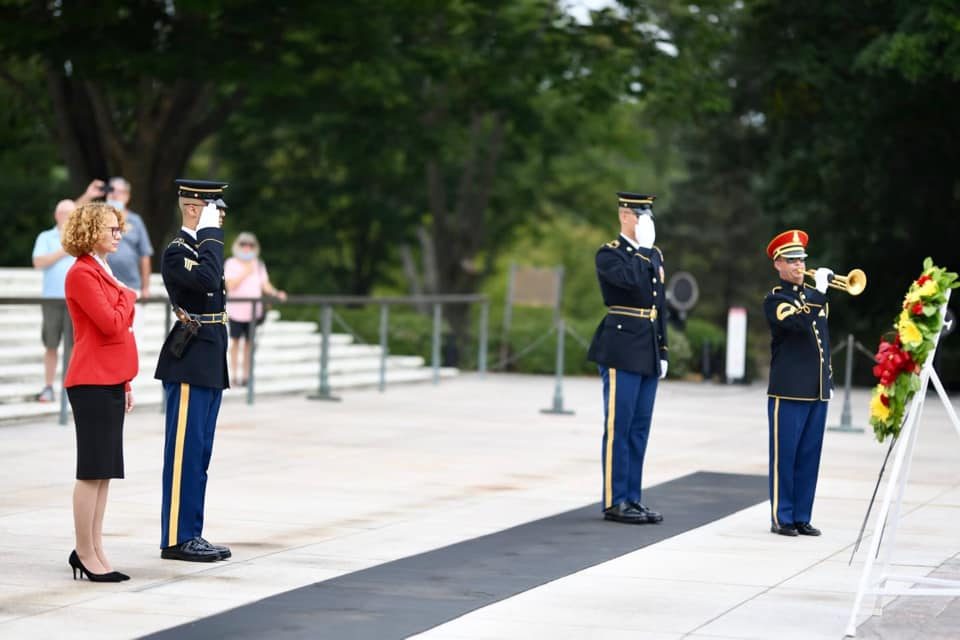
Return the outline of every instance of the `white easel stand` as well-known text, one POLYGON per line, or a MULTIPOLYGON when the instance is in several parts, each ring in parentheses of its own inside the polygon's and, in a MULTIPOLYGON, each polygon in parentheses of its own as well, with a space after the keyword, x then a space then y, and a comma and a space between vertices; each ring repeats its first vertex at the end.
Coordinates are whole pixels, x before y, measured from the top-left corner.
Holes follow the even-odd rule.
MULTIPOLYGON (((920 375, 921 383, 908 408, 907 417, 903 425, 896 444, 896 456, 886 487, 881 508, 877 515, 873 535, 844 637, 855 637, 857 616, 866 593, 878 596, 891 595, 955 597, 960 596, 960 580, 950 580, 889 574, 892 555, 895 548, 903 495, 905 491, 928 384, 932 381, 954 427, 960 436, 960 420, 954 410, 939 378, 933 368, 934 355, 940 339, 939 333, 920 375), (878 554, 883 531, 886 526, 887 543, 885 553, 878 577, 873 577, 874 561, 878 554), (890 511, 895 491, 897 498, 891 515, 890 511), (914 585, 926 585, 927 588, 910 588, 914 585), (889 586, 889 582, 896 582, 901 586, 889 586)), ((939 311, 942 320, 947 306, 946 301, 939 311)), ((946 294, 949 303, 950 290, 946 294)))

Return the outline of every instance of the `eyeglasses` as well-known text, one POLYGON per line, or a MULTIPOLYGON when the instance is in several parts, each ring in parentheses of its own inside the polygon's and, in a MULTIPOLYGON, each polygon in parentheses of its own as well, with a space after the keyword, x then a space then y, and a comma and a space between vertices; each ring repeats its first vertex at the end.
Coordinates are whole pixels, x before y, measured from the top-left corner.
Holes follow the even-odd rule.
POLYGON ((111 227, 103 227, 104 229, 109 231, 115 237, 122 237, 123 228, 118 226, 113 226, 111 227))
POLYGON ((238 243, 238 246, 242 247, 246 247, 255 248, 256 244, 252 242, 247 241, 243 241, 238 243))

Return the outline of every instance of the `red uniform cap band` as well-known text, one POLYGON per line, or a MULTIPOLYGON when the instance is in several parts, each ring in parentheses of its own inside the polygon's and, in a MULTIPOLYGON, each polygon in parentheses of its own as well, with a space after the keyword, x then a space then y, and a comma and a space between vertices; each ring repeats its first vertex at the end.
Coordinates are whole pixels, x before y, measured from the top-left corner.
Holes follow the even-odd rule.
POLYGON ((807 256, 805 249, 808 243, 808 234, 801 230, 794 229, 782 232, 773 238, 767 246, 766 250, 768 257, 774 260, 780 257, 793 257, 806 258, 807 256))

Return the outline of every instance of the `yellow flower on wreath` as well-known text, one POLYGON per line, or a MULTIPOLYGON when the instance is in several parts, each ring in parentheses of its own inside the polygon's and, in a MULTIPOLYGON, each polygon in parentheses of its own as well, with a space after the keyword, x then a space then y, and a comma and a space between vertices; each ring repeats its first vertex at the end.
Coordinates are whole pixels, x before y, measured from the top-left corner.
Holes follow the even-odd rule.
POLYGON ((904 309, 901 313, 898 321, 897 328, 901 341, 904 345, 913 346, 919 345, 923 340, 922 334, 917 326, 910 318, 908 309, 904 309))
POLYGON ((886 421, 890 415, 890 411, 889 407, 884 405, 881 399, 883 394, 888 390, 882 385, 878 385, 875 389, 870 405, 870 417, 882 421, 886 421))
POLYGON ((935 280, 931 279, 923 283, 917 290, 919 296, 926 298, 934 295, 938 293, 939 289, 937 284, 935 280))

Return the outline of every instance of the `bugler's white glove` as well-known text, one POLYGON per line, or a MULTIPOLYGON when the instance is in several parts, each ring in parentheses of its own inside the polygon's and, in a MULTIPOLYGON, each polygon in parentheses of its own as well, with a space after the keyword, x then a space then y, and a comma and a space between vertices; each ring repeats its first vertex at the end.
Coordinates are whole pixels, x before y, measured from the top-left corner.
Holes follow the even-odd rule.
POLYGON ((661 369, 659 379, 665 379, 667 375, 668 365, 668 361, 664 359, 660 359, 660 367, 661 369))
POLYGON ((815 284, 815 288, 822 293, 826 293, 829 283, 829 278, 835 274, 830 268, 821 267, 816 270, 814 276, 815 284))
POLYGON ((220 213, 215 204, 211 202, 204 207, 200 215, 197 227, 197 231, 207 228, 220 228, 220 213))

